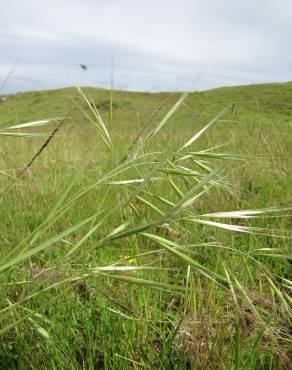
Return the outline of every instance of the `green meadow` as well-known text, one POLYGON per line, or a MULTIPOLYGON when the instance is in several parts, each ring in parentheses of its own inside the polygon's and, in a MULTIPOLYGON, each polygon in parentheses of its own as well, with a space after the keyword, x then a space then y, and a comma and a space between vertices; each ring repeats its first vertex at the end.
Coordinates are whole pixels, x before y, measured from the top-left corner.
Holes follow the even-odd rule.
POLYGON ((0 105, 0 178, 1 182, 0 231, 0 279, 0 369, 13 369, 287 369, 291 368, 291 298, 292 100, 292 83, 223 88, 186 94, 174 93, 139 93, 77 87, 58 90, 7 95, 0 105))

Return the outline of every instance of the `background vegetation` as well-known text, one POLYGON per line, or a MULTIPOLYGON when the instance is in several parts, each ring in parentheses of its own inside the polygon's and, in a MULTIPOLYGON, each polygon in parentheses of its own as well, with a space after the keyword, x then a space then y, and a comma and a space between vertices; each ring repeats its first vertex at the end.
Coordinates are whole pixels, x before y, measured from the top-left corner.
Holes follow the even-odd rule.
POLYGON ((1 237, 0 369, 80 369, 187 369, 267 369, 290 368, 291 346, 291 281, 291 221, 288 208, 292 200, 291 173, 292 83, 225 88, 186 95, 115 92, 90 88, 78 88, 10 95, 0 105, 0 160, 1 198, 0 217, 1 237), (252 213, 242 211, 262 208, 266 210, 252 213), (57 118, 50 122, 30 123, 45 119, 57 118), (54 130, 51 140, 39 151, 54 130))

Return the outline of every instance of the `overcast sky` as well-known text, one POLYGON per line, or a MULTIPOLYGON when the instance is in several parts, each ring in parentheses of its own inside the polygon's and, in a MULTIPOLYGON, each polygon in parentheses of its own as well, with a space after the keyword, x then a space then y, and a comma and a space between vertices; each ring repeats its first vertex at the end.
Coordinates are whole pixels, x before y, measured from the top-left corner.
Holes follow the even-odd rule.
POLYGON ((73 85, 69 73, 74 75, 79 85, 109 87, 111 83, 111 65, 113 72, 113 86, 119 89, 151 91, 168 90, 192 90, 212 88, 217 86, 292 80, 292 0, 76 0, 51 0, 47 1, 33 0, 1 0, 0 17, 0 83, 11 73, 2 93, 53 88, 73 85), (78 64, 88 65, 88 70, 82 70, 78 64))

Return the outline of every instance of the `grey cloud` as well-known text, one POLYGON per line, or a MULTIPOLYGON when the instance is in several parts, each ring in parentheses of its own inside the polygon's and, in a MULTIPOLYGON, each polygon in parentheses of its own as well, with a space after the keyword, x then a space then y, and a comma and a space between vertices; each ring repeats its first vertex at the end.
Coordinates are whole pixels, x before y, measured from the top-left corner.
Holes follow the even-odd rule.
POLYGON ((5 88, 6 93, 26 90, 52 88, 71 85, 69 70, 73 73, 80 84, 106 87, 110 87, 111 63, 114 67, 114 82, 116 88, 135 90, 189 90, 202 89, 225 85, 274 81, 283 81, 291 79, 292 67, 292 57, 289 49, 292 39, 292 3, 287 0, 278 0, 238 1, 224 0, 217 2, 210 0, 201 1, 197 0, 149 0, 145 1, 127 0, 52 0, 48 3, 35 0, 9 0, 0 14, 0 79, 4 79, 11 67, 15 63, 14 71, 5 88), (88 71, 82 71, 79 67, 80 62, 89 66, 88 71))

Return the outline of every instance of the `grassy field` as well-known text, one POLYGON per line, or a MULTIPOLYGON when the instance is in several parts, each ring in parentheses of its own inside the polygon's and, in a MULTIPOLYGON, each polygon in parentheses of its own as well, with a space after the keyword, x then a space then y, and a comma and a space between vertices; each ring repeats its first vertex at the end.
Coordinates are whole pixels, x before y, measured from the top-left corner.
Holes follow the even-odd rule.
POLYGON ((291 210, 292 188, 291 156, 292 152, 292 83, 223 88, 189 95, 133 93, 84 88, 83 92, 77 88, 9 95, 0 105, 0 155, 1 199, 0 216, 1 234, 0 369, 288 369, 291 365, 291 259, 291 210), (59 119, 44 124, 19 127, 23 123, 54 118, 59 119), (265 209, 252 213, 242 211, 255 209, 265 209))

